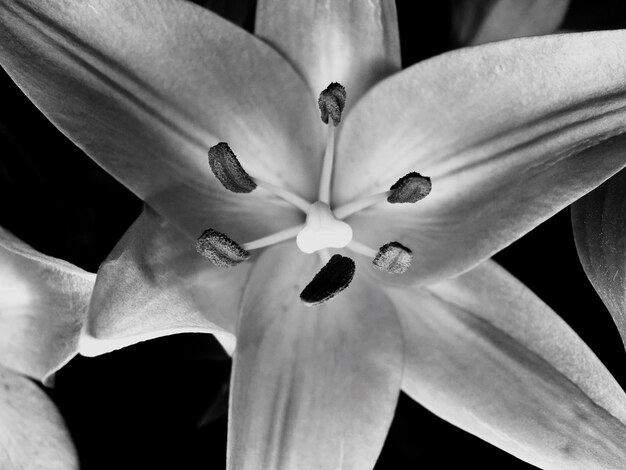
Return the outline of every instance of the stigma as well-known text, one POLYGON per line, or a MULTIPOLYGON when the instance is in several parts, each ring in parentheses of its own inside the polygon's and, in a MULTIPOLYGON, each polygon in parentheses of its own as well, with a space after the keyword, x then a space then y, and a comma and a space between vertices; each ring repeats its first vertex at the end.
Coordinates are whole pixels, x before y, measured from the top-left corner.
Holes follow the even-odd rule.
POLYGON ((296 243, 299 249, 306 254, 310 254, 326 248, 344 248, 352 241, 353 233, 352 228, 346 223, 336 218, 333 214, 328 204, 320 201, 317 201, 308 208, 305 225, 296 237, 296 243))

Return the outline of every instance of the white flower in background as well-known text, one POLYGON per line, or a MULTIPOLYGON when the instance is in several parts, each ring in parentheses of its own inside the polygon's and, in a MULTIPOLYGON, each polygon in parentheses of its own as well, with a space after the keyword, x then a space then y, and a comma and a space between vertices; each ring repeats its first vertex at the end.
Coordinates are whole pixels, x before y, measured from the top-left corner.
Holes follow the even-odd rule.
POLYGON ((589 279, 611 314, 626 348, 626 171, 622 171, 599 187, 572 205, 572 220, 576 245, 581 262, 589 279))
POLYGON ((80 333, 86 316, 95 276, 63 261, 41 254, 0 227, 0 468, 8 470, 17 469, 36 469, 67 470, 79 468, 76 452, 62 418, 52 401, 30 378, 51 385, 54 373, 64 365, 77 353, 80 333))

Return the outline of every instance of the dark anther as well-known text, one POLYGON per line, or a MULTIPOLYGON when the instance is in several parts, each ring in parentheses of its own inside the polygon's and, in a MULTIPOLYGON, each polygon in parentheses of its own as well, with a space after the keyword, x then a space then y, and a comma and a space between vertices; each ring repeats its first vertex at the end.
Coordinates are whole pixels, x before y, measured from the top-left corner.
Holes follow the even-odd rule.
POLYGON ((339 255, 334 255, 324 267, 317 273, 313 279, 300 294, 300 298, 305 305, 310 306, 316 306, 334 297, 346 288, 353 279, 355 271, 355 264, 352 259, 339 255))
POLYGON ((329 123, 329 117, 331 118, 335 127, 340 123, 342 112, 345 106, 346 98, 346 90, 342 85, 336 82, 332 82, 326 89, 321 92, 318 100, 318 104, 320 109, 322 121, 327 124, 329 123))
POLYGON ((412 251, 408 248, 397 242, 392 242, 382 246, 379 250, 373 261, 375 267, 388 273, 395 274, 401 274, 407 271, 410 266, 413 256, 412 251))
POLYGON ((215 265, 219 267, 232 267, 248 259, 251 254, 235 242, 222 233, 212 229, 206 229, 198 239, 196 245, 196 250, 203 256, 209 259, 215 265))
POLYGON ((411 172, 401 178, 393 185, 389 189, 394 192, 386 199, 390 203, 413 203, 425 198, 430 192, 432 188, 431 178, 425 177, 415 172, 411 172))
POLYGON ((226 142, 222 142, 210 148, 208 154, 210 167, 213 173, 226 189, 236 193, 248 193, 254 190, 257 186, 254 181, 242 167, 237 158, 226 142))

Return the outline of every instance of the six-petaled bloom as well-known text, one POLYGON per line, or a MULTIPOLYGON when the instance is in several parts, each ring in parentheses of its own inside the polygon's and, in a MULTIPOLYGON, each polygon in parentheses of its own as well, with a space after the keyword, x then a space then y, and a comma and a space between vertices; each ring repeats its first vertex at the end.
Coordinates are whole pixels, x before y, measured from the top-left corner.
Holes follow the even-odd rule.
MULTIPOLYGON (((395 2, 385 0, 359 1, 259 0, 253 36, 209 12, 181 0, 1 0, 0 5, 0 58, 2 65, 43 112, 81 148, 146 202, 146 209, 98 271, 88 323, 90 333, 118 346, 180 331, 211 331, 234 347, 227 462, 228 469, 368 469, 374 466, 391 422, 400 388, 438 415, 537 466, 575 468, 625 468, 626 395, 592 352, 551 309, 488 258, 626 166, 626 32, 620 31, 524 38, 453 51, 401 70, 395 2), (194 239, 200 250, 221 265, 247 259, 224 270, 196 254, 194 239), (268 236, 288 239, 253 252, 268 236), (352 259, 329 252, 350 250, 352 259), (205 162, 209 147, 213 153, 211 166, 205 162)), ((483 39, 495 28, 481 27, 483 39)), ((549 8, 539 23, 559 9, 549 8)))

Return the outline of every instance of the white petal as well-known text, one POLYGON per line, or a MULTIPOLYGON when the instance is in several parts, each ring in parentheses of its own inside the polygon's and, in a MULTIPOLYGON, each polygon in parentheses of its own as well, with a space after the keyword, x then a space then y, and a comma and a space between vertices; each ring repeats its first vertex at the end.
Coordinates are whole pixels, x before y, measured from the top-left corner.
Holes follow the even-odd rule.
POLYGON ((626 171, 622 171, 602 185, 572 205, 572 221, 577 250, 584 269, 592 284, 610 312, 626 347, 626 171))
POLYGON ((473 45, 519 37, 549 34, 557 30, 564 18, 569 6, 569 0, 466 0, 457 0, 452 3, 453 13, 453 28, 456 41, 462 45, 473 45))
POLYGON ((233 346, 239 305, 251 263, 245 262, 233 268, 217 268, 195 251, 195 242, 147 207, 142 214, 118 243, 99 269, 89 312, 88 333, 81 346, 81 355, 95 355, 156 337, 185 332, 202 332, 220 335, 233 346))
POLYGON ((352 106, 372 85, 400 69, 400 46, 395 2, 391 0, 352 1, 338 0, 322 1, 316 0, 258 0, 255 34, 263 38, 283 53, 306 80, 315 98, 332 82, 340 82, 347 90, 347 107, 352 106))
POLYGON ((34 378, 47 381, 53 373, 70 360, 77 352, 79 336, 86 316, 95 276, 63 261, 41 254, 0 227, 0 363, 4 366, 34 378))
POLYGON ((373 468, 392 420, 401 380, 402 348, 401 333, 395 311, 383 292, 357 276, 348 287, 334 298, 317 307, 307 307, 300 302, 299 294, 319 269, 317 256, 305 256, 292 243, 269 248, 259 259, 252 270, 242 307, 242 315, 238 329, 230 403, 228 469, 234 469, 365 470, 373 468))
POLYGON ((415 251, 415 263, 402 279, 407 282, 431 282, 463 272, 492 255, 607 179, 625 165, 626 123, 626 30, 516 39, 450 52, 412 67, 374 87, 348 117, 339 140, 334 203, 338 203, 388 189, 398 178, 413 170, 432 178, 432 193, 417 204, 382 204, 350 219, 355 239, 376 248, 394 239, 415 251))
POLYGON ((52 402, 44 392, 30 380, 0 367, 0 467, 4 470, 69 470, 78 469, 78 461, 75 449, 61 416, 52 402))
POLYGON ((459 277, 421 290, 415 287, 389 292, 401 315, 405 332, 406 358, 403 389, 418 402, 439 416, 514 455, 541 468, 586 469, 616 469, 626 467, 626 395, 595 355, 562 320, 517 280, 493 262, 486 263, 459 277))
POLYGON ((219 141, 227 141, 249 173, 272 183, 281 184, 304 196, 312 197, 322 153, 322 129, 315 101, 311 100, 306 86, 289 64, 268 45, 212 13, 189 2, 169 0, 124 0, 52 1, 23 0, 0 3, 0 63, 33 102, 66 135, 96 161, 166 217, 193 236, 199 236, 206 220, 211 220, 221 232, 259 237, 275 230, 288 206, 262 189, 248 196, 230 193, 210 174, 206 151, 219 141), (221 211, 224 206, 247 216, 245 225, 221 211))

